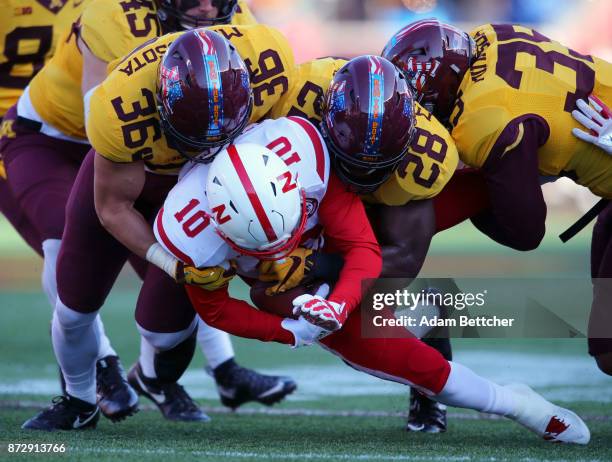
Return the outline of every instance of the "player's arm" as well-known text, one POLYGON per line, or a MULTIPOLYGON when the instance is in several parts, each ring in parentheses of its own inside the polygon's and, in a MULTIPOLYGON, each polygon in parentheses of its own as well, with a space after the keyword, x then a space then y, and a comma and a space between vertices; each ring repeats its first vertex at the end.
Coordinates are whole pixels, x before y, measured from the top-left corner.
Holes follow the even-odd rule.
POLYGON ((327 332, 335 331, 341 328, 348 316, 360 303, 364 284, 367 280, 377 278, 380 274, 382 263, 381 251, 364 209, 361 199, 356 195, 348 192, 346 188, 336 176, 331 174, 327 191, 319 209, 319 220, 323 228, 327 248, 341 254, 344 260, 344 264, 331 294, 325 299, 317 295, 303 295, 293 300, 294 313, 299 314, 310 323, 320 327, 327 332))
POLYGON ((417 276, 422 266, 428 251, 431 240, 435 232, 435 218, 432 200, 409 201, 406 205, 398 206, 374 205, 368 213, 370 220, 374 225, 375 231, 382 250, 383 263, 381 277, 396 278, 413 278, 417 276))
POLYGON ((187 292, 194 307, 200 316, 208 325, 240 337, 255 339, 266 342, 271 341, 291 345, 295 347, 307 346, 330 333, 315 324, 308 322, 302 315, 298 320, 285 318, 258 310, 244 301, 230 297, 226 286, 213 291, 204 290, 192 285, 186 286, 187 292))
POLYGON ((491 206, 471 219, 477 228, 500 244, 519 250, 531 250, 536 248, 543 238, 545 230, 546 206, 541 189, 538 162, 538 150, 546 141, 549 135, 549 128, 546 122, 538 117, 519 117, 508 124, 498 138, 489 155, 482 169, 488 192, 491 206))
POLYGON ((144 162, 138 161, 121 163, 112 161, 96 153, 94 167, 94 192, 96 212, 103 226, 119 241, 132 252, 145 259, 147 251, 156 240, 150 226, 144 218, 134 207, 134 203, 140 195, 143 189, 145 181, 144 162))
POLYGON ((293 345, 294 338, 291 332, 282 327, 283 318, 272 314, 260 311, 248 304, 247 302, 230 297, 226 287, 213 291, 209 291, 193 286, 186 286, 188 294, 194 307, 200 316, 207 324, 216 328, 237 336, 265 341, 273 341, 293 345))
POLYGON ((78 46, 81 51, 83 58, 83 68, 81 85, 82 95, 85 96, 88 92, 90 90, 102 82, 106 75, 107 62, 95 56, 83 40, 79 36, 77 43, 78 46))
POLYGON ((363 204, 358 196, 347 191, 344 185, 335 175, 331 174, 327 191, 319 210, 319 219, 324 231, 327 247, 342 255, 344 262, 339 278, 327 300, 339 303, 345 303, 345 311, 347 316, 361 302, 362 280, 377 278, 380 274, 382 266, 381 250, 365 212, 363 204))

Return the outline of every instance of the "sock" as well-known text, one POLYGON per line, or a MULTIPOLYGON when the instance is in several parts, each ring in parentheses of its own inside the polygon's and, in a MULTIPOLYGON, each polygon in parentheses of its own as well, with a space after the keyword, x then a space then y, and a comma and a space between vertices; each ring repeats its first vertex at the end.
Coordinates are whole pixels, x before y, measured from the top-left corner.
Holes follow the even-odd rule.
POLYGON ((139 361, 143 374, 146 378, 159 380, 164 383, 174 383, 178 381, 189 365, 195 352, 197 329, 197 321, 195 317, 188 328, 178 332, 164 333, 150 331, 138 325, 138 329, 141 335, 141 348, 139 361))
POLYGON ((159 351, 155 354, 154 363, 155 372, 157 379, 162 383, 170 384, 178 382, 178 381, 188 367, 194 355, 196 346, 196 331, 191 336, 171 349, 164 351, 159 351))
POLYGON ((96 404, 96 369, 95 365, 100 343, 99 331, 95 328, 97 312, 83 314, 71 309, 62 303, 58 296, 52 323, 52 341, 55 354, 63 373, 66 384, 66 391, 70 395, 92 404, 96 404))
POLYGON ((54 308, 56 303, 57 293, 56 268, 57 260, 62 240, 57 239, 47 239, 42 242, 43 256, 43 268, 41 277, 43 290, 49 301, 51 307, 54 308))
POLYGON ((97 359, 101 359, 108 356, 118 356, 116 352, 112 346, 108 337, 106 336, 104 326, 101 319, 100 315, 96 316, 94 328, 96 329, 99 340, 100 338, 99 349, 97 359))
POLYGON ((154 360, 156 351, 154 347, 141 335, 140 352, 139 363, 144 376, 153 379, 157 378, 155 371, 154 360))
POLYGON ((514 392, 476 374, 468 368, 458 363, 450 362, 451 370, 447 382, 440 393, 434 397, 435 400, 447 405, 472 409, 482 412, 495 414, 510 417, 516 417, 518 400, 514 392))
POLYGON ((220 330, 207 325, 202 319, 198 317, 198 326, 197 341, 201 349, 207 360, 208 364, 213 370, 226 361, 234 357, 234 352, 230 337, 226 332, 220 330))
MULTIPOLYGON (((61 244, 61 240, 57 239, 46 239, 42 244, 44 257, 42 275, 42 287, 52 307, 55 307, 57 300, 57 293, 56 270, 57 259, 61 244)), ((117 356, 116 352, 112 347, 108 338, 105 333, 103 324, 99 314, 95 320, 95 328, 100 339, 100 349, 97 356, 97 360, 107 356, 117 356)))

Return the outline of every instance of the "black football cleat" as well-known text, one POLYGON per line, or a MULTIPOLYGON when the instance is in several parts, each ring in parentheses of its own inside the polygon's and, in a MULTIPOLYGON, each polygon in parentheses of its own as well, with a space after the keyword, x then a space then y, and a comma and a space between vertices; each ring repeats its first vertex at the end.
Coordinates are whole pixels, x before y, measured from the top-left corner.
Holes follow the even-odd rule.
POLYGON ((447 406, 432 400, 415 390, 411 389, 410 402, 410 409, 406 429, 408 431, 431 433, 441 433, 446 431, 447 425, 447 406))
POLYGON ((250 401, 255 401, 268 406, 272 405, 280 401, 297 389, 297 384, 293 379, 286 377, 265 375, 239 365, 232 359, 216 368, 213 372, 221 402, 224 406, 234 409, 250 401))
POLYGON ((177 383, 162 383, 155 379, 149 378, 144 376, 138 362, 130 368, 128 375, 128 382, 139 394, 145 396, 156 404, 166 419, 174 421, 193 422, 205 422, 211 419, 204 413, 187 393, 183 387, 177 383))
POLYGON ((138 411, 138 395, 125 378, 123 369, 120 361, 117 356, 107 356, 97 361, 96 366, 97 398, 97 403, 102 413, 113 422, 117 422, 122 420, 138 411))
POLYGON ((75 430, 94 429, 100 417, 100 411, 99 407, 68 395, 54 397, 51 406, 45 409, 35 416, 26 421, 20 428, 30 430, 53 431, 60 430, 75 430))

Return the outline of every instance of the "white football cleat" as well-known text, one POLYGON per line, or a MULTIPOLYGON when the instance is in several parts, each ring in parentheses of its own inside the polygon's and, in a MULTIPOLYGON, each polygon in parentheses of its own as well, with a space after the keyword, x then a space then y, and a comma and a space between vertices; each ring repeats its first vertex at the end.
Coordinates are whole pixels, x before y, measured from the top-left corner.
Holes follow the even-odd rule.
POLYGON ((525 384, 512 384, 505 387, 516 393, 517 397, 521 401, 517 403, 517 416, 511 418, 548 441, 586 445, 590 439, 590 431, 582 419, 572 411, 558 406, 548 401, 525 384))

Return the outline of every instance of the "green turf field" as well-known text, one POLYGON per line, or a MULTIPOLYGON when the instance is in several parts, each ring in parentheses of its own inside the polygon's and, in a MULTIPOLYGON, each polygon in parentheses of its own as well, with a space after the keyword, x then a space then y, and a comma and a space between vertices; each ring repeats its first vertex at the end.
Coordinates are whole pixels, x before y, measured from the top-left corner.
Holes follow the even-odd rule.
MULTIPOLYGON (((270 409, 250 404, 233 414, 221 410, 212 381, 203 370, 204 361, 200 352, 182 381, 190 393, 209 411, 213 421, 202 424, 167 423, 144 400, 142 412, 116 425, 102 418, 97 431, 47 434, 21 432, 19 425, 59 392, 56 367, 50 346, 49 329, 50 309, 38 286, 39 262, 0 221, 0 460, 177 460, 243 461, 247 460, 450 461, 535 461, 612 460, 612 381, 598 371, 587 354, 584 339, 553 340, 543 339, 523 340, 475 339, 454 341, 456 360, 501 383, 524 381, 549 398, 579 412, 592 430, 592 441, 587 447, 572 447, 545 443, 514 423, 484 417, 472 412, 451 409, 449 432, 441 436, 410 434, 402 430, 408 401, 406 388, 356 372, 316 346, 293 351, 284 346, 237 339, 234 344, 239 362, 266 372, 292 375, 298 382, 299 390, 284 403, 270 409), (31 455, 19 456, 7 453, 7 443, 64 443, 68 452, 59 456, 31 455)), ((566 246, 558 245, 555 235, 564 224, 558 223, 538 253, 526 255, 508 251, 473 234, 468 225, 436 238, 426 270, 433 277, 461 271, 464 275, 588 276, 588 231, 566 246)), ((138 339, 132 313, 137 293, 137 281, 128 274, 123 277, 102 312, 107 332, 127 368, 138 356, 138 339)), ((236 293, 244 295, 244 289, 236 286, 236 293)))

